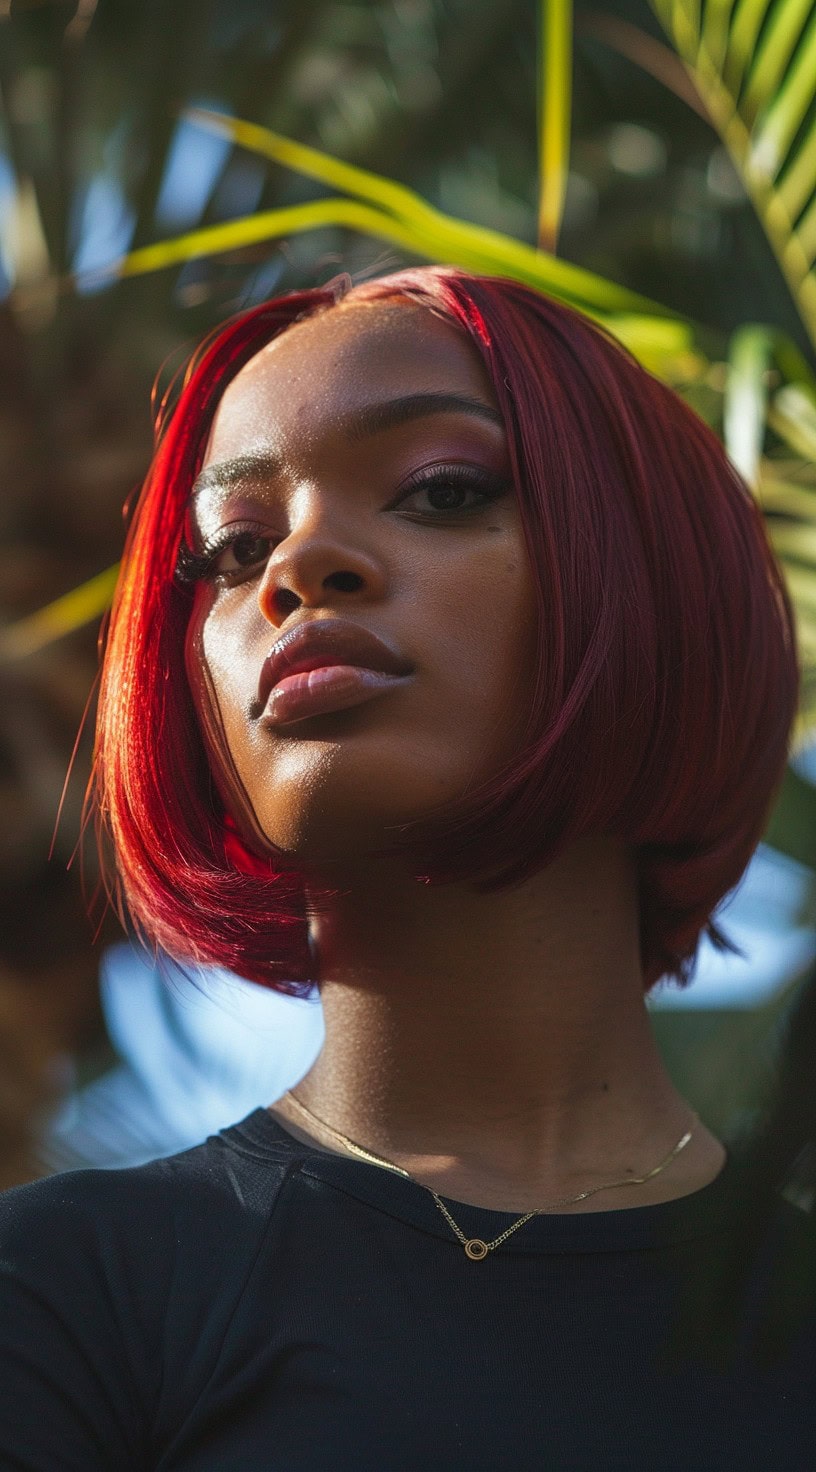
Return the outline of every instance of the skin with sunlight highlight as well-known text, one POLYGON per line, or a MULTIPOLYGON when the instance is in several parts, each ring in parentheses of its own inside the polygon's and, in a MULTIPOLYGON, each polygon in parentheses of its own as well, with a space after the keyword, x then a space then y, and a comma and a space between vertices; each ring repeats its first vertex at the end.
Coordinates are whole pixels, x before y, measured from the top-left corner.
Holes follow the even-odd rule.
POLYGON ((465 333, 421 308, 401 301, 341 307, 296 325, 259 352, 229 385, 219 405, 191 505, 186 537, 195 552, 222 543, 196 593, 186 646, 186 667, 225 800, 249 836, 259 829, 273 845, 306 861, 348 858, 393 842, 397 826, 462 795, 513 755, 519 743, 523 691, 530 688, 536 611, 532 580, 498 406, 486 370, 465 333), (366 704, 277 724, 264 717, 256 696, 261 665, 276 639, 289 630, 331 616, 371 631, 413 666, 411 674, 366 704), (391 423, 372 421, 371 408, 396 404, 391 423))

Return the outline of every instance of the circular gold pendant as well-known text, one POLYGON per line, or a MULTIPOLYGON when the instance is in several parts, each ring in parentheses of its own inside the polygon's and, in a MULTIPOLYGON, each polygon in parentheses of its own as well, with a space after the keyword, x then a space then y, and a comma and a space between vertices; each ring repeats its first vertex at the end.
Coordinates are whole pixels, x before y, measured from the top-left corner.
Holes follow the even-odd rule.
POLYGON ((465 1243, 465 1251, 468 1257, 473 1260, 481 1260, 487 1255, 488 1249, 487 1244, 480 1239, 471 1239, 465 1243))

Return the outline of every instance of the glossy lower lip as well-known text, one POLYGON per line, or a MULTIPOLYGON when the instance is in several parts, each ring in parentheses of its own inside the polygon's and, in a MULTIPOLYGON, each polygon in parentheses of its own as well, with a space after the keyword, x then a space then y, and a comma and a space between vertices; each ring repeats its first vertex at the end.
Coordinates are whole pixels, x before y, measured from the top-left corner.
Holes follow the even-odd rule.
POLYGON ((353 707, 366 702, 387 691, 406 683, 410 676, 400 676, 351 665, 332 665, 287 676, 278 682, 271 691, 261 718, 264 723, 277 726, 309 717, 353 707))

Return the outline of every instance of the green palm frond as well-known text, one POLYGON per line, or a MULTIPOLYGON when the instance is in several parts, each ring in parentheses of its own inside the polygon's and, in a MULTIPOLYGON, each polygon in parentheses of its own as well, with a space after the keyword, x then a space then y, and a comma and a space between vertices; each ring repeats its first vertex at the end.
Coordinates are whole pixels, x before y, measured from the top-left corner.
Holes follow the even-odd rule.
POLYGON ((803 690, 793 743, 806 739, 816 723, 816 380, 797 346, 775 328, 760 324, 745 324, 733 334, 729 347, 723 406, 723 439, 730 458, 752 488, 765 515, 770 540, 782 566, 796 609, 798 643, 804 670, 803 690), (778 447, 766 455, 766 438, 769 428, 795 458, 783 461, 778 447))
POLYGON ((816 338, 816 16, 813 0, 651 0, 652 7, 672 40, 691 77, 755 207, 813 342, 816 338))
POLYGON ((501 232, 470 223, 441 212, 405 186, 252 123, 202 109, 190 109, 185 117, 251 151, 352 197, 326 199, 211 226, 137 251, 110 266, 113 274, 132 275, 163 268, 191 258, 250 245, 285 234, 331 225, 349 228, 390 241, 429 260, 442 261, 476 271, 508 276, 545 291, 603 321, 617 313, 678 320, 676 312, 583 268, 572 265, 501 232))

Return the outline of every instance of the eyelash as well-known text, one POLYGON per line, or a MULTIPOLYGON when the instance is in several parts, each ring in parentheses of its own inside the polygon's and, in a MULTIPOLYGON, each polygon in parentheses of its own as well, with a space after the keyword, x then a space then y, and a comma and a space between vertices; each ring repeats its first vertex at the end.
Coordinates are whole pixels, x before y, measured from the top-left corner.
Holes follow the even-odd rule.
MULTIPOLYGON (((399 505, 411 495, 449 485, 474 491, 481 497, 478 505, 411 514, 413 518, 425 520, 440 520, 472 515, 501 497, 507 490, 507 483, 490 474, 459 465, 439 469, 422 477, 408 487, 395 504, 399 505)), ((263 536, 256 524, 248 522, 235 524, 214 537, 197 555, 184 540, 179 547, 175 576, 176 580, 185 586, 202 581, 225 582, 234 581, 242 574, 257 568, 262 560, 220 573, 215 570, 215 565, 223 552, 240 539, 258 533, 255 540, 272 541, 271 537, 263 536)))

